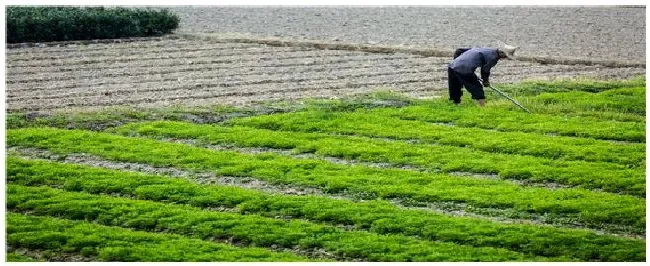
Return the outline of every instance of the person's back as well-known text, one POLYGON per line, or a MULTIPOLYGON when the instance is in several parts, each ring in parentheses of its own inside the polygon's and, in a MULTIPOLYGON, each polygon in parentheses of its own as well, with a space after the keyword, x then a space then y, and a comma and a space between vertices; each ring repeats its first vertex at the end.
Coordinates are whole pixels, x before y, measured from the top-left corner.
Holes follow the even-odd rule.
POLYGON ((472 94, 472 98, 478 101, 479 105, 483 107, 485 97, 483 87, 488 87, 489 83, 490 69, 496 65, 500 58, 511 58, 518 47, 511 46, 503 44, 501 49, 487 48, 459 48, 454 53, 454 59, 448 66, 448 72, 449 92, 450 98, 455 104, 459 104, 462 96, 462 87, 464 87, 472 94), (481 69, 482 84, 474 72, 479 66, 481 69))
POLYGON ((448 66, 453 69, 459 73, 469 74, 475 72, 476 68, 483 67, 487 65, 491 67, 495 65, 499 58, 499 53, 498 55, 497 49, 489 48, 471 48, 463 53, 452 61, 448 66))

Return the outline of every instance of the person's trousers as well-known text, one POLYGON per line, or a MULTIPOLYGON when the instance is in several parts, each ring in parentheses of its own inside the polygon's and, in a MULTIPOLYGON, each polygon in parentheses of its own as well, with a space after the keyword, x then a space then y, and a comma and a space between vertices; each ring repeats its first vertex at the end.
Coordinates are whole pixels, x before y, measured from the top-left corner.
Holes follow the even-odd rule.
POLYGON ((463 73, 459 73, 452 69, 453 68, 448 68, 448 77, 449 93, 450 99, 455 103, 460 103, 463 94, 462 90, 463 86, 471 94, 473 99, 485 99, 483 87, 477 77, 474 73, 467 74, 463 73))

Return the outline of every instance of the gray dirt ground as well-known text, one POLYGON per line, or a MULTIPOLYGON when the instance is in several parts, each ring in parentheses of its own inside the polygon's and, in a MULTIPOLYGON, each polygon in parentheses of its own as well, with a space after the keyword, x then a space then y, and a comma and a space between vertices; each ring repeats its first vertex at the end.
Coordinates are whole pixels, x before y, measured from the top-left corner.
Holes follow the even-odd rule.
MULTIPOLYGON (((450 58, 420 56, 402 53, 389 54, 339 50, 306 49, 293 47, 269 47, 257 44, 226 43, 218 44, 207 41, 178 40, 154 42, 111 44, 93 44, 88 47, 30 48, 13 49, 7 53, 7 106, 9 111, 44 111, 62 109, 125 105, 148 107, 179 104, 192 106, 208 104, 249 105, 269 100, 295 100, 305 98, 327 98, 369 93, 381 89, 388 89, 415 97, 431 97, 447 87, 446 66, 450 58)), ((492 81, 498 84, 516 82, 528 79, 544 80, 582 76, 601 78, 625 78, 644 73, 644 68, 605 68, 597 66, 571 65, 545 65, 504 59, 494 71, 492 81)))
POLYGON ((169 8, 181 17, 179 32, 247 33, 264 36, 278 36, 301 39, 338 40, 344 42, 414 45, 447 49, 464 46, 493 46, 500 40, 521 46, 520 55, 552 56, 645 61, 645 7, 485 7, 295 7, 242 7, 184 6, 169 8))

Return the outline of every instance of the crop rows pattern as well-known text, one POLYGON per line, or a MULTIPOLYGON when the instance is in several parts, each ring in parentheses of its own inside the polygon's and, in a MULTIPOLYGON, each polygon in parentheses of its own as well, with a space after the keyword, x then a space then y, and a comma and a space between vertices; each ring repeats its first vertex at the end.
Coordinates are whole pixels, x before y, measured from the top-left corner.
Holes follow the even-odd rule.
MULTIPOLYGON (((449 58, 419 56, 408 54, 369 53, 356 51, 324 50, 296 47, 272 47, 260 44, 222 43, 173 39, 152 42, 148 41, 107 44, 74 45, 60 47, 8 49, 7 55, 7 107, 9 111, 45 111, 89 107, 104 107, 120 105, 149 106, 228 104, 241 106, 267 100, 287 100, 313 97, 328 98, 371 92, 379 87, 385 87, 417 97, 429 97, 446 86, 446 68, 449 58)), ((495 82, 514 82, 526 79, 548 79, 580 75, 605 77, 625 75, 630 76, 645 73, 645 68, 604 68, 597 66, 544 65, 505 60, 494 71, 495 82)))
MULTIPOLYGON (((31 126, 7 129, 7 256, 9 261, 645 261, 645 218, 645 87, 633 84, 605 89, 583 84, 582 90, 529 93, 518 97, 530 107, 534 114, 523 113, 506 100, 494 100, 482 109, 465 102, 460 108, 441 99, 417 100, 391 96, 383 101, 405 101, 402 107, 351 107, 340 101, 315 101, 303 109, 290 112, 234 117, 219 123, 197 123, 165 120, 128 122, 100 130, 31 126)), ((16 84, 38 83, 26 77, 16 84)), ((118 76, 122 74, 118 68, 111 70, 118 76)), ((408 58, 399 60, 432 60, 408 58)))

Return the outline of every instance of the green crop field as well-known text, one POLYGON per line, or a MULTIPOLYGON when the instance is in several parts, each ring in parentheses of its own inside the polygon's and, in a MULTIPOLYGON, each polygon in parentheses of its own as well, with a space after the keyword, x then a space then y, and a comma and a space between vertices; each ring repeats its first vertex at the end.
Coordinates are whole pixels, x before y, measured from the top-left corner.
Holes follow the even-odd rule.
POLYGON ((625 81, 555 81, 497 85, 533 112, 529 114, 490 91, 486 108, 477 107, 468 96, 460 107, 441 99, 415 99, 389 92, 332 100, 311 100, 300 102, 273 102, 255 107, 115 108, 99 111, 40 114, 7 113, 6 149, 7 261, 646 261, 645 76, 625 81))

